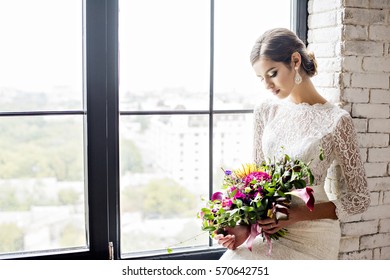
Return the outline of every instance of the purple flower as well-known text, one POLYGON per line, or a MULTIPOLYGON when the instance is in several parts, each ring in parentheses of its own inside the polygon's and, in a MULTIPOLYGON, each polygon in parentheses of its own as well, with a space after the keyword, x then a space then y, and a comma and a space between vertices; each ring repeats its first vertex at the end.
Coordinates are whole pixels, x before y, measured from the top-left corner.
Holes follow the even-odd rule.
POLYGON ((232 174, 232 171, 230 170, 225 170, 224 173, 226 173, 224 174, 228 176, 232 174))
POLYGON ((264 193, 263 189, 259 189, 259 190, 254 192, 254 193, 249 196, 253 199, 254 199, 259 195, 261 197, 265 196, 264 195, 264 193))

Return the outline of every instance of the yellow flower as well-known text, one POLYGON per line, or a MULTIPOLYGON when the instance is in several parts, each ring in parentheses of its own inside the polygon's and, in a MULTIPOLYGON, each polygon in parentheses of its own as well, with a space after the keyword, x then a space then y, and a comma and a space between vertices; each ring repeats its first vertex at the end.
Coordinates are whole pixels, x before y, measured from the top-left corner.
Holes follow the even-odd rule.
POLYGON ((257 172, 262 170, 254 163, 246 163, 248 164, 243 164, 242 167, 233 171, 236 176, 241 179, 245 178, 248 175, 253 172, 257 172))
POLYGON ((273 209, 268 209, 267 213, 267 217, 272 218, 273 218, 273 209))

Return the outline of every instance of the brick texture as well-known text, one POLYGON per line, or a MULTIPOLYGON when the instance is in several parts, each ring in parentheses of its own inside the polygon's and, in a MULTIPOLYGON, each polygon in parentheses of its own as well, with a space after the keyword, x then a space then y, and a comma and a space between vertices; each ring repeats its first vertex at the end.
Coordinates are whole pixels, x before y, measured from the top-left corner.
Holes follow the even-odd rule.
POLYGON ((352 216, 343 220, 341 224, 342 232, 339 259, 351 260, 358 259, 390 259, 390 81, 390 1, 386 0, 310 0, 308 7, 309 15, 308 24, 309 30, 308 35, 309 49, 315 53, 318 61, 320 75, 313 78, 313 82, 317 88, 327 99, 339 104, 352 115, 358 135, 358 140, 371 194, 371 203, 369 209, 364 213, 352 216))

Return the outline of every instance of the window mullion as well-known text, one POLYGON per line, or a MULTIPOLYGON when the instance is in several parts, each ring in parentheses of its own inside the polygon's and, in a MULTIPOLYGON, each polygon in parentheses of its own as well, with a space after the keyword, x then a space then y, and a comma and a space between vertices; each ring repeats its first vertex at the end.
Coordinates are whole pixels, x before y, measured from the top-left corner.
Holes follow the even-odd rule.
POLYGON ((307 34, 308 26, 307 28, 308 16, 308 1, 306 0, 291 0, 291 26, 292 30, 296 33, 301 40, 307 45, 307 34))
POLYGON ((114 251, 113 258, 120 259, 120 202, 120 189, 119 182, 120 178, 119 165, 119 98, 118 94, 119 90, 118 61, 118 11, 118 0, 107 0, 107 130, 107 172, 108 176, 107 180, 108 190, 108 204, 109 218, 108 216, 109 241, 113 243, 114 251))
POLYGON ((107 8, 107 0, 86 0, 86 80, 87 102, 87 136, 88 192, 89 238, 90 252, 93 259, 108 259, 108 244, 109 240, 108 229, 108 182, 107 165, 108 161, 107 148, 107 102, 108 89, 107 82, 107 66, 108 62, 107 51, 107 24, 106 20, 107 8))
MULTIPOLYGON (((211 197, 213 190, 213 137, 214 131, 213 133, 214 119, 214 62, 214 0, 210 0, 210 83, 209 92, 210 96, 209 105, 209 197, 211 197)), ((209 241, 209 246, 212 246, 213 242, 210 238, 209 241)))

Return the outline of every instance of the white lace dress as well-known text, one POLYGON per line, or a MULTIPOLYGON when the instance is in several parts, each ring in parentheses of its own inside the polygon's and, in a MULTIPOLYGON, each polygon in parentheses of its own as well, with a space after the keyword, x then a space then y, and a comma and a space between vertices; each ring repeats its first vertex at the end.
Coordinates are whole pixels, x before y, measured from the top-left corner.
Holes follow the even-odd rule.
MULTIPOLYGON (((336 213, 339 219, 363 212, 369 207, 370 199, 365 173, 352 120, 348 112, 330 103, 312 105, 306 104, 295 104, 289 101, 266 100, 256 108, 254 114, 255 126, 254 135, 254 158, 257 163, 281 154, 281 147, 285 147, 283 151, 293 158, 298 158, 308 162, 312 160, 311 167, 315 180, 313 188, 316 202, 332 201, 336 207, 336 213), (319 146, 323 149, 325 158, 322 162, 319 158, 319 146)), ((267 255, 269 245, 259 236, 255 239, 252 251, 248 250, 245 243, 235 250, 227 250, 221 259, 320 259, 338 259, 340 235, 339 220, 323 219, 322 220, 306 221, 296 223, 288 227, 288 235, 276 241, 272 241, 273 246, 271 255, 267 255)), ((301 203, 299 200, 292 203, 301 203)))

